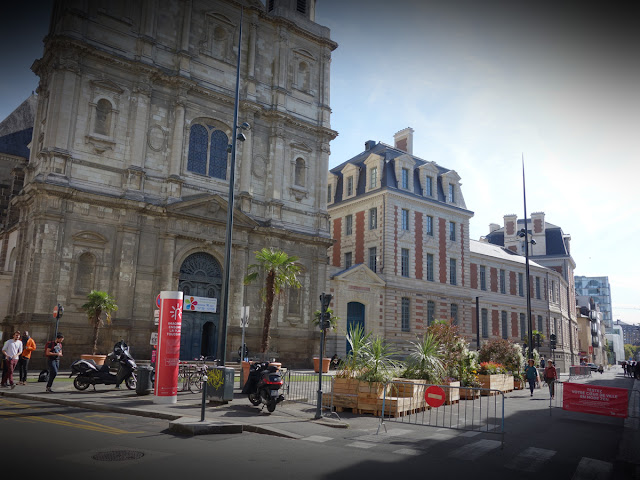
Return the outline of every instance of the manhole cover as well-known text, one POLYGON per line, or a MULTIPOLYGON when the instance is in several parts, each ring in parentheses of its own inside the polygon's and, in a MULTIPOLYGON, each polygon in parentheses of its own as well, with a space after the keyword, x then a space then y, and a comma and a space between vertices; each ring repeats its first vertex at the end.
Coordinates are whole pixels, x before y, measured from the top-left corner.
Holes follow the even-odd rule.
POLYGON ((144 452, 128 450, 113 450, 111 451, 100 452, 92 456, 92 460, 103 461, 120 461, 135 460, 144 457, 144 452))

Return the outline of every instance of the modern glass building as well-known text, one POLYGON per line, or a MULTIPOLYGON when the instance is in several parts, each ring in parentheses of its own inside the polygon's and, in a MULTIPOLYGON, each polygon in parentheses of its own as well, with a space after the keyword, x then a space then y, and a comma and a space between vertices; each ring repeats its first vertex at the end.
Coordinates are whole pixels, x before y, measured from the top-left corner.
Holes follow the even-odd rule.
POLYGON ((606 333, 613 333, 612 308, 610 286, 609 281, 607 276, 600 277, 574 276, 576 296, 580 295, 594 298, 595 303, 599 305, 600 311, 603 315, 603 321, 606 333))

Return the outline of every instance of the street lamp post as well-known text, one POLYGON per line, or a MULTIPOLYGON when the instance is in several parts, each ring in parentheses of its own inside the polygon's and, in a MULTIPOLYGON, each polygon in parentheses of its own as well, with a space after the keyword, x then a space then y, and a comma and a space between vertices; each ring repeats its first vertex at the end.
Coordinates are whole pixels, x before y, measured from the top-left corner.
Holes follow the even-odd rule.
POLYGON ((226 357, 227 332, 228 326, 229 289, 231 262, 232 231, 233 225, 234 195, 236 148, 237 140, 245 141, 247 137, 242 133, 238 133, 238 128, 245 130, 250 130, 250 125, 246 122, 238 126, 239 94, 241 55, 242 33, 243 9, 241 6, 240 15, 238 49, 236 75, 235 100, 233 125, 232 142, 229 147, 230 151, 230 163, 227 220, 225 242, 225 261, 223 277, 222 296, 222 304, 221 325, 219 353, 220 365, 224 366, 226 357))
MULTIPOLYGON (((523 184, 524 217, 524 227, 518 234, 519 237, 524 237, 525 245, 526 282, 527 292, 526 298, 527 302, 528 331, 529 359, 533 359, 533 330, 531 309, 530 280, 529 250, 528 247, 529 243, 527 223, 526 196, 524 160, 522 156, 523 184)), ((536 244, 532 238, 532 244, 536 244)))
POLYGON ((479 300, 480 296, 476 296, 475 298, 476 304, 476 324, 477 328, 476 337, 477 350, 479 351, 480 349, 480 319, 479 300))

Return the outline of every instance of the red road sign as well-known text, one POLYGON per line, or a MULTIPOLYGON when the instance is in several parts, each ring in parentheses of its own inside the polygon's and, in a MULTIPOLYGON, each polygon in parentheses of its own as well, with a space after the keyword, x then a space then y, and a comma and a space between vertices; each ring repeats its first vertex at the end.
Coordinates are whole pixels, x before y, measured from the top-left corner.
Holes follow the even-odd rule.
POLYGON ((432 385, 426 389, 424 395, 426 403, 431 407, 436 408, 444 404, 445 398, 445 394, 444 390, 440 387, 435 385, 432 385))
POLYGON ((160 294, 158 294, 156 298, 156 304, 159 309, 160 307, 160 294))
POLYGON ((53 310, 53 317, 56 318, 57 318, 58 314, 58 305, 56 305, 53 310))

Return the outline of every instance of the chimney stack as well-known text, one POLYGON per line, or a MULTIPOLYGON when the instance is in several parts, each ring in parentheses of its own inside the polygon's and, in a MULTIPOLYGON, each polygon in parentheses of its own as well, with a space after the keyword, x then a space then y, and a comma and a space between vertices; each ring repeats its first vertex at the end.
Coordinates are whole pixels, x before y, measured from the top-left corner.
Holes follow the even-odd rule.
POLYGON ((412 128, 408 127, 402 130, 401 130, 394 134, 394 147, 407 153, 413 155, 413 135, 414 131, 412 128))

